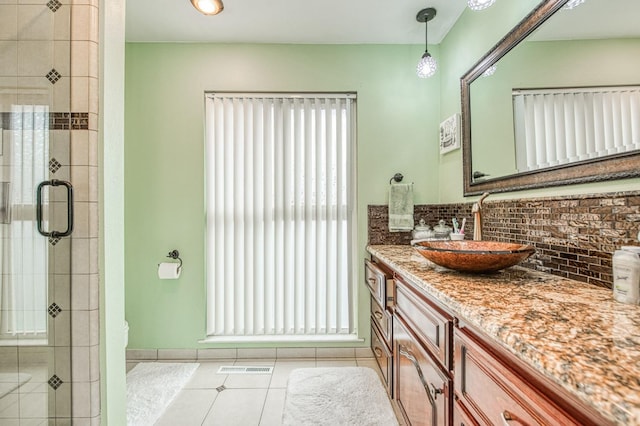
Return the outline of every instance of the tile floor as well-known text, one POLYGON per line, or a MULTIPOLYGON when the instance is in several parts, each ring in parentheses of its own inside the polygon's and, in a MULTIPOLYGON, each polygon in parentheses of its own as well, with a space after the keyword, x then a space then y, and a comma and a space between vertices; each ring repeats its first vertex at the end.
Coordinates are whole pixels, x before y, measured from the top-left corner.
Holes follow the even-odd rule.
POLYGON ((47 411, 49 407, 51 395, 47 383, 49 378, 48 365, 34 363, 30 364, 20 365, 20 373, 24 373, 30 376, 27 382, 18 387, 15 376, 17 369, 4 369, 0 367, 0 426, 11 426, 20 424, 47 425, 47 411), (13 390, 7 392, 8 388, 13 390))
MULTIPOLYGON (((258 360, 254 359, 207 362, 197 361, 201 364, 188 383, 177 396, 156 424, 158 426, 222 425, 227 426, 277 426, 281 424, 287 380, 290 372, 295 368, 355 366, 370 367, 380 374, 376 362, 373 358, 334 359, 305 358, 296 359, 258 360), (216 374, 221 365, 252 366, 274 366, 272 374, 232 375, 216 374)), ((135 366, 135 361, 127 364, 128 371, 135 366)))

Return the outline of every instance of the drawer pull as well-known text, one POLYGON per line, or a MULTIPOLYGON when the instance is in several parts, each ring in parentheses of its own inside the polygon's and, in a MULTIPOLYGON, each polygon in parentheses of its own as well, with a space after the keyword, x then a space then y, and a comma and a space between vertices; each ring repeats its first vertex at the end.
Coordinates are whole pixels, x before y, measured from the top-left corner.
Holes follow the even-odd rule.
POLYGON ((375 310, 374 315, 378 320, 382 320, 383 319, 383 315, 380 311, 376 311, 375 310))
POLYGON ((377 284, 378 284, 378 280, 374 279, 376 278, 370 277, 372 278, 367 278, 367 282, 369 283, 369 287, 372 287, 370 288, 375 289, 377 284))
POLYGON ((436 388, 433 384, 428 383, 417 360, 413 354, 407 348, 400 344, 399 345, 399 354, 407 358, 414 366, 418 374, 420 380, 426 392, 429 402, 432 407, 432 424, 437 424, 437 410, 436 401, 438 394, 442 394, 444 390, 436 388))
POLYGON ((379 358, 383 358, 383 353, 381 349, 377 347, 375 347, 374 350, 375 355, 379 358))
POLYGON ((513 424, 509 422, 518 422, 516 423, 526 426, 528 424, 519 419, 513 414, 510 412, 506 410, 504 410, 501 414, 501 418, 503 426, 509 426, 513 424))

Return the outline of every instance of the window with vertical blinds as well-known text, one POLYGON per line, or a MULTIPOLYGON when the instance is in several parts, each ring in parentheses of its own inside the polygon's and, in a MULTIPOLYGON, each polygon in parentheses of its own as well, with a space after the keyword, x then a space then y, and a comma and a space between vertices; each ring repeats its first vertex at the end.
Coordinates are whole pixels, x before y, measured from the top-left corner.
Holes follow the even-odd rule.
POLYGON ((353 266, 355 233, 355 94, 313 94, 211 93, 206 95, 207 326, 208 336, 244 337, 305 340, 315 337, 351 337, 355 336, 354 270, 353 266))

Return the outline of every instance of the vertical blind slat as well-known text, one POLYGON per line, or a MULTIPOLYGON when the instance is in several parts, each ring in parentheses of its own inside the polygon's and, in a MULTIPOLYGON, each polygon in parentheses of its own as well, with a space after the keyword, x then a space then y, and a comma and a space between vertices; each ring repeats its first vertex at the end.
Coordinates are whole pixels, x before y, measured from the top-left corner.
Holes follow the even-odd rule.
MULTIPOLYGON (((335 253, 336 261, 336 286, 335 290, 336 296, 336 333, 341 333, 340 324, 342 324, 342 311, 340 307, 343 306, 343 295, 340 289, 341 278, 344 274, 344 257, 343 246, 339 244, 335 253)), ((346 222, 342 209, 343 200, 344 169, 338 168, 336 175, 336 238, 339 241, 345 238, 343 226, 346 222)), ((344 109, 341 100, 336 100, 335 116, 336 120, 335 130, 336 134, 336 159, 338 165, 344 163, 344 156, 343 149, 345 136, 343 132, 344 127, 343 118, 344 109)))
POLYGON ((305 238, 304 215, 304 198, 305 176, 303 172, 305 163, 304 163, 306 144, 296 142, 304 140, 304 129, 307 124, 307 119, 304 108, 304 101, 296 98, 296 104, 295 115, 296 119, 295 136, 295 159, 294 163, 295 169, 295 186, 294 203, 296 220, 295 221, 295 243, 294 252, 296 256, 294 286, 295 292, 294 302, 295 306, 294 327, 295 333, 304 333, 304 313, 305 287, 298 284, 304 282, 304 271, 306 266, 304 256, 305 238))
POLYGON ((626 145, 630 145, 632 141, 631 122, 632 118, 631 113, 631 92, 624 92, 620 94, 621 102, 620 101, 621 112, 621 137, 620 144, 615 147, 615 152, 623 152, 626 145))
POLYGON ((630 108, 630 112, 631 120, 630 118, 631 130, 631 139, 629 145, 627 146, 627 150, 637 149, 636 147, 640 146, 640 119, 634 119, 634 117, 640 117, 640 90, 636 90, 631 93, 630 108))
POLYGON ((283 178, 284 165, 282 160, 284 156, 282 142, 284 137, 283 130, 283 122, 282 109, 274 109, 274 175, 275 179, 274 186, 274 197, 275 201, 274 206, 275 231, 274 235, 275 251, 275 278, 274 282, 275 292, 275 304, 274 333, 279 334, 284 334, 284 307, 283 298, 284 276, 282 268, 282 259, 284 259, 284 225, 282 219, 284 215, 284 202, 283 195, 284 176, 283 178))
POLYGON ((330 332, 332 317, 332 292, 334 275, 330 272, 335 268, 334 260, 331 252, 334 245, 333 243, 334 237, 333 238, 334 229, 331 211, 331 206, 333 199, 333 188, 330 181, 332 175, 331 171, 334 164, 333 141, 332 116, 330 112, 330 100, 326 99, 325 102, 324 116, 325 114, 326 161, 325 166, 324 183, 326 196, 325 207, 325 221, 327 229, 327 239, 325 249, 326 268, 327 268, 325 292, 324 296, 325 300, 324 304, 326 311, 324 330, 325 334, 330 332))
POLYGON ((265 299, 265 334, 274 334, 276 327, 275 316, 276 294, 276 284, 275 251, 276 247, 275 238, 274 207, 275 184, 274 177, 274 138, 275 130, 273 124, 274 117, 273 102, 266 101, 264 115, 265 136, 264 181, 265 229, 265 245, 263 251, 265 255, 265 291, 267 295, 265 299))
POLYGON ((234 226, 233 239, 233 249, 234 255, 232 260, 233 266, 233 273, 234 307, 233 311, 234 315, 234 327, 235 333, 240 335, 244 334, 244 302, 246 299, 244 283, 244 254, 243 239, 245 226, 244 219, 243 190, 244 186, 243 175, 243 166, 245 154, 244 150, 243 117, 243 105, 242 100, 235 99, 233 104, 233 108, 235 113, 233 124, 234 129, 230 152, 234 160, 231 166, 233 169, 233 181, 231 182, 233 203, 232 205, 233 209, 230 215, 238 226, 234 226))
MULTIPOLYGON (((227 320, 228 324, 226 328, 228 333, 236 333, 235 310, 236 287, 232 284, 236 281, 234 276, 235 268, 235 256, 224 256, 225 268, 225 307, 227 314, 227 320)), ((225 155, 224 168, 225 176, 234 176, 234 129, 233 125, 235 118, 234 99, 226 103, 226 111, 227 109, 225 129, 227 130, 225 134, 225 155)), ((226 220, 233 220, 233 207, 235 191, 234 192, 233 180, 227 184, 231 186, 230 190, 225 190, 224 211, 226 220)), ((234 242, 235 234, 235 227, 224 228, 225 242, 225 249, 233 253, 235 252, 235 246, 234 242)))
MULTIPOLYGON (((253 174, 249 173, 253 181, 253 207, 250 213, 253 223, 253 274, 252 278, 253 284, 253 294, 256 300, 264 300, 265 294, 263 285, 258 285, 260 277, 264 277, 264 264, 262 250, 259 249, 264 246, 264 227, 262 222, 254 212, 260 210, 263 204, 263 193, 264 189, 260 178, 264 173, 263 165, 264 143, 262 121, 262 104, 252 100, 251 110, 252 110, 253 125, 251 129, 251 137, 255 141, 254 148, 253 163, 250 170, 256 171, 253 174)), ((264 304, 254 303, 253 324, 252 326, 254 334, 264 334, 264 324, 262 320, 264 317, 264 304)))
POLYGON ((314 166, 313 155, 315 151, 314 128, 314 119, 313 110, 309 99, 304 99, 304 106, 305 116, 307 120, 304 130, 305 149, 304 156, 304 168, 305 172, 304 187, 304 230, 305 234, 304 241, 304 249, 303 253, 305 261, 305 268, 303 279, 307 283, 302 300, 304 316, 303 321, 305 334, 309 334, 315 330, 315 308, 313 296, 315 292, 315 283, 313 278, 315 270, 315 255, 314 251, 315 243, 316 222, 313 219, 313 186, 314 166))
POLYGON ((253 287, 251 276, 256 263, 253 257, 254 254, 252 248, 254 244, 253 238, 255 234, 254 223, 252 219, 252 213, 255 209, 253 205, 253 199, 252 195, 254 192, 252 175, 252 171, 254 151, 254 145, 251 138, 253 123, 252 103, 247 99, 243 99, 243 134, 242 143, 245 155, 242 168, 243 184, 238 191, 242 194, 243 204, 243 217, 244 225, 243 251, 245 255, 243 259, 245 265, 244 295, 245 293, 244 314, 244 334, 251 335, 255 334, 253 327, 253 317, 255 309, 255 305, 253 287))
POLYGON ((316 254, 316 292, 315 296, 316 304, 316 319, 315 321, 316 333, 320 333, 322 327, 324 315, 324 311, 322 307, 324 303, 323 297, 324 293, 326 270, 323 266, 326 265, 325 252, 322 248, 326 237, 326 222, 323 218, 322 205, 324 202, 324 196, 322 182, 322 174, 325 168, 326 157, 320 141, 324 141, 324 127, 322 117, 322 101, 318 101, 318 106, 315 110, 316 136, 316 172, 315 176, 316 184, 316 192, 315 196, 316 200, 315 209, 316 237, 317 247, 316 254))

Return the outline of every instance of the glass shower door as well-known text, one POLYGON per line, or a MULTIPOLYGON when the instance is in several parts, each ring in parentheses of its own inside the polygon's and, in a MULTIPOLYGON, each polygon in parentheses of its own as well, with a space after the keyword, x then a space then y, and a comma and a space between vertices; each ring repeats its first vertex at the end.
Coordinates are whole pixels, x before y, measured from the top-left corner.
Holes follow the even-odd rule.
POLYGON ((13 104, 9 112, 2 112, 2 137, 0 141, 0 406, 0 425, 46 424, 53 418, 71 418, 70 321, 68 310, 70 303, 70 244, 60 244, 65 234, 49 230, 60 225, 70 228, 72 217, 68 213, 72 208, 72 192, 57 189, 59 180, 50 180, 50 175, 58 171, 59 167, 52 167, 50 148, 52 133, 49 128, 50 118, 49 107, 43 102, 31 104, 13 104))

